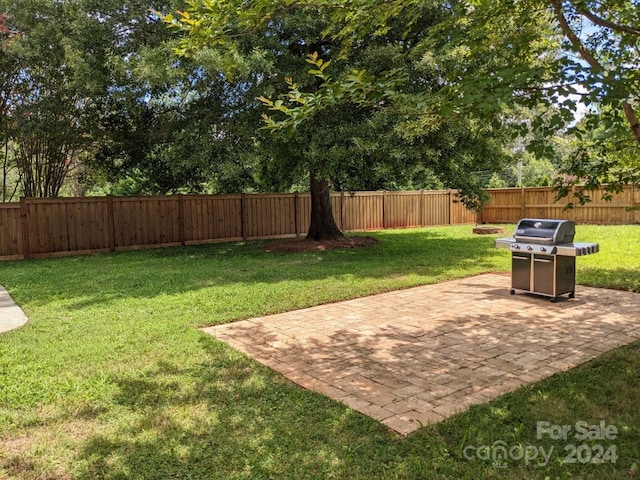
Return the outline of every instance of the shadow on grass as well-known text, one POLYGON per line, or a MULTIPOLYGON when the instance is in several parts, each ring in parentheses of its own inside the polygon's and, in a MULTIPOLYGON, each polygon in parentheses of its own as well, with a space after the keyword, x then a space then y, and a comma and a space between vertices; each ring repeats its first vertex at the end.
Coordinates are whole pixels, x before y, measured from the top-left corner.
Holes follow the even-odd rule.
POLYGON ((504 268, 506 254, 493 248, 493 238, 458 234, 450 235, 445 229, 381 232, 370 234, 381 240, 381 244, 370 248, 291 254, 266 253, 261 247, 264 242, 252 242, 245 244, 219 244, 129 252, 83 257, 49 259, 9 264, 0 277, 6 283, 15 299, 24 305, 44 305, 63 298, 67 309, 76 310, 105 305, 125 299, 150 299, 213 288, 242 285, 251 296, 265 285, 275 286, 303 282, 293 288, 307 288, 306 282, 347 279, 353 284, 365 280, 378 280, 391 279, 388 288, 395 288, 394 278, 421 277, 412 284, 444 278, 451 278, 504 268))
MULTIPOLYGON (((300 388, 215 339, 202 336, 196 353, 201 359, 190 368, 160 362, 143 376, 112 378, 119 391, 113 403, 134 421, 124 423, 113 433, 89 437, 75 459, 83 468, 77 478, 158 478, 363 478, 512 478, 556 478, 625 478, 639 457, 637 435, 640 431, 640 407, 636 401, 640 388, 636 381, 640 372, 640 343, 613 351, 577 369, 560 374, 468 410, 444 422, 421 429, 405 439, 398 438, 379 423, 321 395, 300 388), (561 465, 566 443, 536 438, 536 421, 573 425, 580 419, 596 425, 601 419, 619 428, 617 463, 600 465, 561 465), (492 465, 492 459, 465 458, 463 447, 490 445, 499 440, 510 446, 537 445, 556 449, 552 464, 542 466, 513 460, 505 470, 492 465)), ((392 345, 387 360, 380 365, 381 374, 394 374, 400 381, 411 372, 402 371, 411 332, 398 328, 389 328, 364 337, 342 328, 329 341, 318 341, 309 347, 308 362, 311 366, 334 359, 338 368, 345 369, 350 359, 360 358, 364 351, 372 354, 392 345)), ((518 314, 507 313, 499 319, 484 315, 470 315, 468 325, 455 330, 456 335, 489 348, 517 343, 523 346, 555 336, 537 322, 528 322, 524 309, 518 314), (520 325, 522 334, 516 336, 501 327, 501 322, 520 325)), ((282 340, 270 331, 254 326, 249 335, 264 345, 282 340)), ((446 364, 450 375, 467 361, 453 348, 446 364)), ((426 350, 410 358, 419 366, 432 368, 433 354, 426 350)), ((278 358, 302 354, 286 344, 279 347, 278 358)), ((566 301, 553 307, 568 314, 578 301, 566 301)), ((433 332, 434 341, 452 331, 448 324, 433 332)), ((564 336, 575 336, 576 326, 564 325, 564 336)), ((531 304, 541 301, 518 295, 516 302, 531 304)), ((598 308, 604 311, 614 308, 606 304, 598 308)), ((565 338, 567 354, 573 351, 565 338)), ((580 304, 589 307, 589 302, 583 299, 580 304)), ((487 297, 499 294, 489 290, 487 297)))
POLYGON ((200 346, 208 360, 189 370, 161 365, 142 379, 114 379, 120 388, 120 394, 115 400, 117 405, 137 419, 111 435, 98 435, 87 440, 76 460, 83 468, 77 479, 142 478, 146 479, 191 478, 205 479, 248 478, 321 478, 344 469, 344 454, 356 445, 365 450, 378 450, 382 444, 392 448, 395 442, 382 426, 320 395, 305 391, 218 342, 203 337, 200 346), (166 379, 173 374, 192 380, 194 384, 181 388, 166 379))
MULTIPOLYGON (((444 230, 378 233, 383 245, 367 250, 281 255, 261 251, 262 243, 217 245, 1 264, 0 280, 7 283, 20 303, 46 307, 51 302, 67 302, 44 321, 5 339, 12 357, 0 366, 5 386, 24 386, 27 369, 32 374, 26 387, 35 402, 66 402, 68 396, 93 399, 80 379, 58 385, 72 366, 81 380, 83 374, 109 378, 109 385, 95 393, 103 407, 78 410, 77 416, 92 423, 93 428, 72 461, 79 478, 440 478, 539 478, 537 470, 494 471, 486 462, 470 462, 460 456, 463 442, 479 445, 495 440, 536 442, 530 433, 539 419, 562 425, 599 417, 626 429, 620 444, 624 457, 607 472, 603 468, 573 469, 576 478, 637 478, 639 419, 640 348, 626 348, 592 364, 502 397, 487 405, 474 406, 464 414, 400 440, 389 434, 380 424, 322 396, 301 389, 209 337, 196 343, 185 337, 187 330, 197 336, 183 321, 178 328, 172 322, 174 313, 201 304, 195 314, 211 311, 227 298, 212 296, 218 284, 227 296, 236 295, 237 310, 222 311, 216 321, 226 321, 252 313, 245 303, 253 300, 263 314, 273 308, 257 293, 264 286, 280 304, 321 282, 339 284, 330 294, 338 298, 346 277, 358 285, 372 279, 381 281, 358 290, 359 295, 405 285, 393 279, 415 276, 406 283, 422 283, 508 265, 508 253, 494 249, 492 239, 451 234, 444 230), (140 307, 140 301, 125 320, 116 311, 98 315, 124 300, 151 300, 140 307), (69 347, 91 338, 99 345, 75 352, 69 347), (184 299, 169 312, 166 298, 185 293, 184 299), (56 360, 70 350, 68 362, 56 360), (120 392, 112 399, 110 386, 120 392), (160 313, 149 314, 150 304, 160 313)), ((67 457, 66 441, 75 446, 72 432, 57 448, 63 452, 51 461, 64 462, 67 457)), ((21 410, 3 404, 15 417, 33 409, 29 400, 21 410)), ((47 430, 48 422, 34 414, 34 423, 47 430)), ((319 298, 313 289, 304 300, 319 298)))

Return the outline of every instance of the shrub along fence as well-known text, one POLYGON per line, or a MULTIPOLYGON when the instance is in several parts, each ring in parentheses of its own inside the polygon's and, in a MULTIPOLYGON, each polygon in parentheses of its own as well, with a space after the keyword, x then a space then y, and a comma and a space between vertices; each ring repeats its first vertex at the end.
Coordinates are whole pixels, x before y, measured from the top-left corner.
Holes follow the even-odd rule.
MULTIPOLYGON (((304 236, 309 225, 310 207, 310 194, 291 194, 245 194, 215 196, 189 195, 130 197, 95 197, 46 199, 22 198, 19 203, 0 204, 0 260, 94 253, 120 250, 228 241, 304 236)), ((440 191, 332 193, 332 205, 336 222, 344 232, 438 225, 469 224, 478 222, 478 214, 467 209, 459 202, 456 190, 440 191)))

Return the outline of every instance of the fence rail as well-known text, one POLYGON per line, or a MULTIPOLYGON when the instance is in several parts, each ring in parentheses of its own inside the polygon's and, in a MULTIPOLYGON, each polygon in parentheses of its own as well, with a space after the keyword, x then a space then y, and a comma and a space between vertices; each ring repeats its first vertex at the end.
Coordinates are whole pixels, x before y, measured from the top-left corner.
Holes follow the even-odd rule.
POLYGON ((609 201, 603 199, 604 189, 596 190, 590 193, 591 202, 584 205, 577 205, 572 209, 564 209, 571 199, 566 199, 556 202, 556 193, 552 187, 488 189, 491 200, 484 208, 482 214, 482 221, 486 223, 515 223, 521 218, 554 218, 572 220, 578 223, 605 224, 627 224, 640 223, 640 211, 630 209, 634 207, 640 207, 640 190, 632 185, 626 186, 621 193, 617 194, 609 201))
MULTIPOLYGON (((46 199, 22 198, 19 203, 0 204, 0 260, 31 258, 104 252, 153 247, 255 239, 295 237, 305 235, 309 224, 311 203, 309 193, 291 194, 245 194, 215 196, 193 195, 131 197, 95 197, 46 199)), ((336 222, 343 231, 362 231, 393 228, 473 223, 478 222, 478 215, 468 210, 458 200, 456 190, 440 191, 333 193, 331 199, 336 222)))

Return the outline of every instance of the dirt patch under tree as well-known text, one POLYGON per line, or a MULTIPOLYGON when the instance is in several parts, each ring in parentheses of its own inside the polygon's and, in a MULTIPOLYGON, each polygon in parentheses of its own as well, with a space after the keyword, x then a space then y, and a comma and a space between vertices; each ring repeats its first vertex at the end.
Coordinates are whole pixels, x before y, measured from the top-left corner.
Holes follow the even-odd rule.
POLYGON ((286 253, 321 251, 333 249, 342 249, 365 248, 381 243, 377 239, 367 236, 346 236, 340 239, 319 241, 308 240, 304 238, 286 239, 267 243, 262 247, 268 251, 286 253))

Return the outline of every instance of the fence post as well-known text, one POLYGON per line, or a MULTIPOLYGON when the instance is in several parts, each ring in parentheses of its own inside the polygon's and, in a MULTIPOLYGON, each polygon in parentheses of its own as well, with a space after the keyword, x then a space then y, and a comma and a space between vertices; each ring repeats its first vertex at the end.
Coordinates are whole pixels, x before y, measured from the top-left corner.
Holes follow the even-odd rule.
POLYGON ((115 229, 114 208, 113 197, 108 195, 107 200, 107 227, 108 243, 108 247, 111 252, 115 251, 115 229))
POLYGON ((247 220, 246 195, 246 194, 242 192, 240 200, 241 230, 241 234, 243 241, 247 241, 247 230, 246 226, 247 220))
POLYGON ((340 196, 340 228, 343 232, 345 228, 344 220, 345 218, 345 192, 341 189, 340 196))
POLYGON ((183 247, 186 243, 186 238, 184 212, 184 194, 178 194, 178 212, 179 234, 180 242, 183 247))
POLYGON ((299 223, 299 196, 298 192, 294 192, 294 222, 295 238, 299 238, 300 234, 299 223))
POLYGON ((425 210, 424 205, 424 189, 421 189, 419 195, 418 199, 419 205, 418 204, 419 218, 419 224, 422 228, 423 227, 425 226, 424 211, 425 210))
POLYGON ((521 218, 526 218, 526 193, 525 188, 522 184, 521 187, 521 218))
POLYGON ((27 216, 28 209, 26 203, 26 198, 22 197, 20 199, 20 206, 21 228, 23 248, 23 258, 27 259, 31 258, 30 246, 29 241, 29 235, 28 214, 27 216))
POLYGON ((448 225, 453 225, 453 196, 452 192, 453 192, 450 188, 448 192, 449 200, 449 212, 448 225))
POLYGON ((387 192, 383 190, 382 195, 382 225, 383 229, 387 229, 387 225, 386 204, 386 196, 387 192))
POLYGON ((640 203, 637 199, 638 191, 636 188, 635 183, 632 183, 631 186, 632 191, 631 192, 631 206, 634 210, 633 211, 633 223, 640 223, 640 203))

